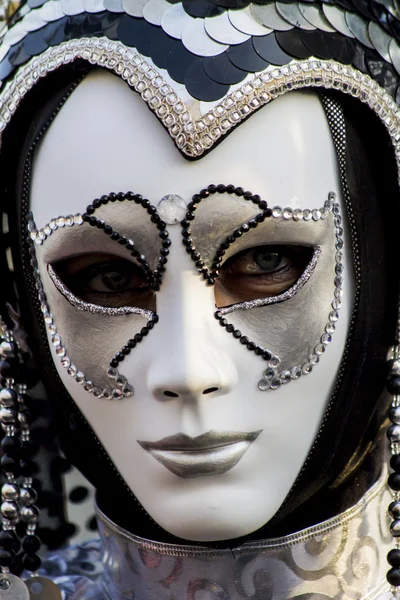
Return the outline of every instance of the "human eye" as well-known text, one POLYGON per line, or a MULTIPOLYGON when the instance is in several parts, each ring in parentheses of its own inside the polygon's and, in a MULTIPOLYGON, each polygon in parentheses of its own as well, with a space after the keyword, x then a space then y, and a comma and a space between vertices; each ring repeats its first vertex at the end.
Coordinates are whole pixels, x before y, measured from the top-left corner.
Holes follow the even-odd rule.
POLYGON ((263 298, 276 296, 284 292, 296 283, 312 259, 314 249, 308 246, 294 245, 262 245, 245 250, 231 257, 220 267, 219 274, 215 286, 215 298, 217 307, 222 308, 238 303, 263 298))
POLYGON ((76 297, 84 302, 110 308, 131 307, 136 307, 155 311, 156 304, 154 292, 143 269, 136 263, 121 258, 117 256, 98 254, 85 254, 66 259, 52 265, 53 270, 61 281, 76 297))

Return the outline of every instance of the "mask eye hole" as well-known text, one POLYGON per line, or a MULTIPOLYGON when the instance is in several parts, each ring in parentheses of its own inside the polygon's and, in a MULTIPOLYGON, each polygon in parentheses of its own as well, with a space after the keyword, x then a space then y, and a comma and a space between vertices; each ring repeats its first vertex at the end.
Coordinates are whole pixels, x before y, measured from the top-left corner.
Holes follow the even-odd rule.
POLYGON ((55 272, 64 285, 79 299, 87 303, 109 308, 136 307, 156 311, 156 295, 149 282, 146 274, 137 263, 127 260, 115 255, 93 253, 91 254, 83 254, 60 261, 52 265, 55 272))
POLYGON ((276 296, 286 291, 295 284, 310 262, 313 255, 313 248, 309 246, 295 245, 263 245, 247 249, 231 257, 220 267, 219 276, 215 283, 215 301, 218 308, 227 307, 238 303, 276 296))

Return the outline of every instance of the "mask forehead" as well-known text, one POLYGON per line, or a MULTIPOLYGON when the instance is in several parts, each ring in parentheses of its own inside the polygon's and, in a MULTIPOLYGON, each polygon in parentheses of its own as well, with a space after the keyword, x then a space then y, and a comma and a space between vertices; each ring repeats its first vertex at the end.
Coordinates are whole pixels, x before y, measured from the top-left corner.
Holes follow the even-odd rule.
POLYGON ((68 100, 43 140, 35 158, 32 198, 41 200, 34 208, 37 225, 41 227, 56 214, 79 212, 94 198, 112 190, 132 190, 146 196, 156 205, 163 196, 169 193, 177 193, 188 201, 194 193, 209 183, 233 183, 249 189, 265 198, 271 206, 282 204, 296 208, 320 208, 328 190, 337 190, 336 157, 328 125, 318 97, 307 92, 294 92, 275 101, 260 111, 234 131, 207 155, 195 162, 187 162, 172 145, 168 134, 138 96, 132 93, 126 84, 108 73, 96 72, 86 78, 68 100))

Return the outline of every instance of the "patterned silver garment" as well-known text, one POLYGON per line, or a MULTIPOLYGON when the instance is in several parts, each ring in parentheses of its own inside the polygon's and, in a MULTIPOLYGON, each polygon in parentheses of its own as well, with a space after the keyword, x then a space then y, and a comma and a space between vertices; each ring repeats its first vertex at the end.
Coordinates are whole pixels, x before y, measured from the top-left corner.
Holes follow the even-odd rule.
POLYGON ((385 473, 374 487, 352 508, 338 516, 318 525, 286 537, 245 544, 235 549, 220 550, 197 547, 162 544, 141 539, 116 526, 98 510, 98 515, 102 545, 97 541, 50 555, 44 564, 42 572, 53 579, 62 590, 64 600, 100 600, 104 597, 116 600, 214 600, 285 600, 290 599, 313 600, 385 600, 390 597, 385 577, 387 552, 391 546, 391 540, 387 533, 387 506, 390 496, 385 485, 385 473), (100 564, 100 546, 104 551, 103 568, 100 564))

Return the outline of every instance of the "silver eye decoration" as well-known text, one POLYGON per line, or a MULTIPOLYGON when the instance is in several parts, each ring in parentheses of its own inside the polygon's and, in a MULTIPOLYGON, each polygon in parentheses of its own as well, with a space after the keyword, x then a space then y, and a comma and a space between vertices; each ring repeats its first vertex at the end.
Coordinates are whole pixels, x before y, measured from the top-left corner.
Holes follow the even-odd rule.
POLYGON ((32 268, 36 286, 41 304, 41 309, 47 330, 56 355, 69 376, 95 397, 110 400, 124 399, 133 395, 135 389, 119 371, 118 367, 125 358, 149 333, 158 322, 159 318, 153 311, 130 306, 120 307, 106 307, 86 302, 75 296, 61 280, 52 266, 48 266, 48 274, 58 291, 78 310, 111 316, 138 314, 146 318, 147 322, 133 338, 128 340, 125 346, 112 357, 107 368, 107 376, 110 381, 109 387, 99 387, 75 365, 70 357, 58 331, 45 294, 36 258, 35 245, 41 246, 49 236, 59 229, 87 224, 100 230, 121 246, 125 247, 128 253, 137 260, 145 274, 151 288, 156 292, 160 289, 170 244, 169 236, 165 223, 149 201, 137 193, 111 193, 93 201, 87 208, 85 213, 54 218, 38 231, 31 212, 27 216, 28 239, 31 245, 30 251, 32 268), (124 202, 133 202, 147 211, 150 219, 157 228, 160 241, 160 249, 158 263, 155 269, 151 270, 144 256, 131 240, 121 235, 108 224, 94 215, 97 209, 111 202, 124 202))
POLYGON ((261 357, 267 365, 258 384, 259 391, 275 390, 288 383, 311 373, 332 340, 339 314, 343 292, 343 263, 342 259, 343 237, 342 220, 335 192, 329 192, 328 198, 320 209, 295 209, 276 206, 270 209, 265 201, 261 200, 260 196, 233 185, 212 184, 193 196, 185 218, 182 222, 182 232, 183 242, 196 265, 200 274, 209 285, 213 285, 218 277, 224 254, 231 244, 248 233, 269 218, 285 221, 306 222, 316 222, 327 219, 328 215, 333 215, 335 231, 335 273, 333 274, 335 290, 327 322, 324 330, 312 353, 300 364, 294 366, 288 370, 281 370, 281 358, 268 349, 260 346, 251 340, 238 329, 226 318, 230 313, 283 302, 294 297, 310 279, 315 270, 322 248, 318 245, 314 247, 311 259, 301 275, 289 289, 277 295, 236 303, 230 306, 218 309, 214 314, 220 325, 231 335, 250 351, 261 357), (195 218, 196 210, 200 203, 214 194, 226 194, 240 197, 255 204, 262 211, 237 228, 219 245, 210 269, 206 267, 198 252, 192 237, 192 223, 195 218))

